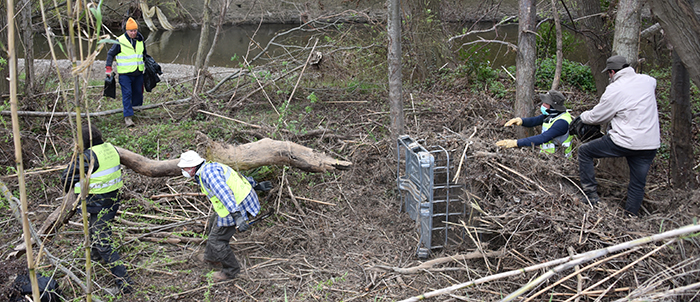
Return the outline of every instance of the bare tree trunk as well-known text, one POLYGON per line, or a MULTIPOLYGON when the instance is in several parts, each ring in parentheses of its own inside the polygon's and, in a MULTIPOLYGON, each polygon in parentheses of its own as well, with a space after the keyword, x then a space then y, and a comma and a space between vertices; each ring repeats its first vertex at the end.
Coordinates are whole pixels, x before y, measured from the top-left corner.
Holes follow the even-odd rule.
POLYGON ((609 82, 607 75, 600 73, 605 68, 607 59, 610 55, 610 46, 608 40, 609 35, 605 29, 605 25, 601 16, 601 6, 599 0, 567 0, 568 6, 574 8, 581 19, 577 28, 577 32, 583 35, 588 52, 589 58, 588 65, 590 66, 596 85, 596 93, 599 98, 602 95, 609 82))
POLYGON ((551 0, 552 8, 552 12, 555 24, 556 36, 556 62, 555 73, 551 87, 551 90, 557 90, 560 82, 562 70, 563 62, 563 39, 562 34, 561 23, 558 10, 556 4, 558 0, 551 0))
POLYGON ((404 130, 405 124, 404 119, 402 95, 402 69, 401 30, 400 0, 390 0, 389 6, 388 23, 388 35, 389 39, 388 52, 389 95, 391 127, 391 136, 392 142, 396 141, 398 137, 404 134, 404 130))
POLYGON ((653 13, 659 20, 664 32, 688 71, 690 78, 696 86, 700 87, 700 21, 694 11, 692 4, 686 0, 648 0, 653 13))
POLYGON ((641 26, 641 0, 620 0, 618 4, 617 14, 615 22, 615 30, 612 50, 612 54, 620 55, 625 57, 631 66, 637 67, 639 48, 639 38, 641 26))
MULTIPOLYGON (((0 46, 0 59, 4 60, 9 62, 8 50, 5 42, 8 38, 7 33, 8 23, 6 14, 0 14, 0 41, 3 41, 2 46, 0 46)), ((9 80, 9 68, 0 68, 0 102, 8 99, 10 87, 9 80)), ((7 11, 6 8, 7 3, 4 1, 0 1, 0 11, 7 11)))
POLYGON ((694 164, 692 122, 692 108, 690 100, 690 83, 688 73, 676 51, 673 51, 671 100, 672 128, 671 151, 670 162, 671 178, 673 182, 673 187, 679 189, 694 189, 696 184, 693 170, 694 164))
MULTIPOLYGON (((536 28, 536 6, 534 0, 519 0, 519 22, 518 47, 516 59, 516 89, 515 116, 527 117, 532 115, 535 82, 536 62, 536 37, 535 32, 536 28)), ((532 128, 522 127, 518 127, 516 131, 519 137, 524 137, 531 136, 534 132, 532 128)))
POLYGON ((200 38, 194 64, 195 68, 194 80, 195 88, 192 93, 196 95, 200 91, 203 86, 204 82, 204 77, 200 77, 206 69, 204 65, 205 55, 205 51, 207 50, 207 46, 209 46, 208 39, 211 24, 211 20, 210 5, 211 0, 203 0, 203 20, 201 25, 200 38))
POLYGON ((30 0, 23 0, 22 3, 22 13, 21 11, 23 27, 22 31, 24 50, 24 63, 25 69, 24 92, 27 98, 31 99, 33 97, 35 82, 34 59, 33 36, 31 11, 32 7, 30 0))
POLYGON ((225 17, 229 6, 230 6, 231 0, 220 0, 221 6, 219 19, 213 40, 212 44, 206 57, 204 61, 202 69, 207 69, 210 59, 214 52, 215 47, 218 41, 222 28, 222 26, 225 21, 225 17))

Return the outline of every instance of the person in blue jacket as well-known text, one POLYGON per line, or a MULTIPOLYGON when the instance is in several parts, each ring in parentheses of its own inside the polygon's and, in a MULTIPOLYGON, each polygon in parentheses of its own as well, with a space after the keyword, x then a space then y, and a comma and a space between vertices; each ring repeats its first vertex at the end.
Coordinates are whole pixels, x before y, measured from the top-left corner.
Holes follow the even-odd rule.
POLYGON ((138 32, 138 24, 133 18, 129 18, 126 23, 125 27, 126 33, 118 37, 119 44, 114 44, 108 52, 106 60, 106 72, 110 77, 112 73, 112 65, 115 58, 117 65, 116 70, 119 75, 119 83, 121 87, 124 120, 127 127, 135 126, 132 117, 134 115, 133 106, 142 106, 143 102, 144 68, 145 70, 144 58, 147 54, 145 40, 142 34, 138 32))
POLYGON ((542 114, 536 117, 524 118, 517 117, 512 119, 505 123, 504 127, 515 125, 527 127, 533 127, 542 125, 542 133, 538 135, 516 140, 513 139, 501 140, 496 143, 498 147, 509 148, 531 146, 541 146, 541 152, 552 154, 558 149, 563 149, 565 157, 569 158, 573 149, 571 144, 573 137, 569 132, 569 125, 572 121, 572 117, 564 105, 566 98, 563 94, 554 90, 552 90, 545 94, 540 94, 539 97, 542 102, 540 109, 542 114))

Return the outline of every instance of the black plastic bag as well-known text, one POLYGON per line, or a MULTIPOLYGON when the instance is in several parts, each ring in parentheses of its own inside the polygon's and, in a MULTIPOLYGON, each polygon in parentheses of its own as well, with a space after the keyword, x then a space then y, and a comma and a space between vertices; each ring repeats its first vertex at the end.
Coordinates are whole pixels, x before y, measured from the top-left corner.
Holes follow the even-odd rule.
POLYGON ((572 135, 578 136, 581 141, 585 142, 599 138, 603 136, 603 134, 600 129, 600 125, 594 125, 586 124, 582 122, 580 116, 574 119, 571 123, 569 127, 569 133, 572 135))
POLYGON ((149 55, 145 55, 144 60, 145 65, 144 78, 144 88, 147 92, 151 92, 158 82, 162 81, 161 80, 158 75, 162 75, 161 66, 149 55))
POLYGON ((106 76, 104 85, 103 96, 112 98, 116 98, 116 81, 114 75, 114 73, 113 73, 106 76))
MULTIPOLYGON (((61 290, 58 287, 58 283, 52 278, 38 275, 37 278, 41 302, 56 302, 60 301, 61 290)), ((17 275, 14 281, 14 288, 18 291, 21 296, 12 295, 9 301, 16 302, 26 301, 23 297, 26 295, 31 296, 32 292, 31 283, 28 275, 17 275)))

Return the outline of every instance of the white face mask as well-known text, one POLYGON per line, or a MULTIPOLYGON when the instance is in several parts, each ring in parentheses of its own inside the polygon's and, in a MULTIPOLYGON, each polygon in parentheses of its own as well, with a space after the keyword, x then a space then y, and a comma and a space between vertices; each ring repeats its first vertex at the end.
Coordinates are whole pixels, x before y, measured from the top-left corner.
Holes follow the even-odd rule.
POLYGON ((184 177, 189 178, 193 177, 191 176, 193 175, 190 175, 187 171, 183 169, 184 170, 181 170, 184 177))

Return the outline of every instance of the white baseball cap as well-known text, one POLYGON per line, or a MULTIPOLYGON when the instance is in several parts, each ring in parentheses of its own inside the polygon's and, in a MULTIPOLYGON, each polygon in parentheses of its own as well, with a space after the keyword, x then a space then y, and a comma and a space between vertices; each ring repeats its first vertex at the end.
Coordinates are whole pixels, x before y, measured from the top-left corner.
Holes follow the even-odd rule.
POLYGON ((181 154, 179 163, 177 165, 178 167, 183 168, 193 167, 197 166, 205 161, 197 152, 190 150, 181 154))

